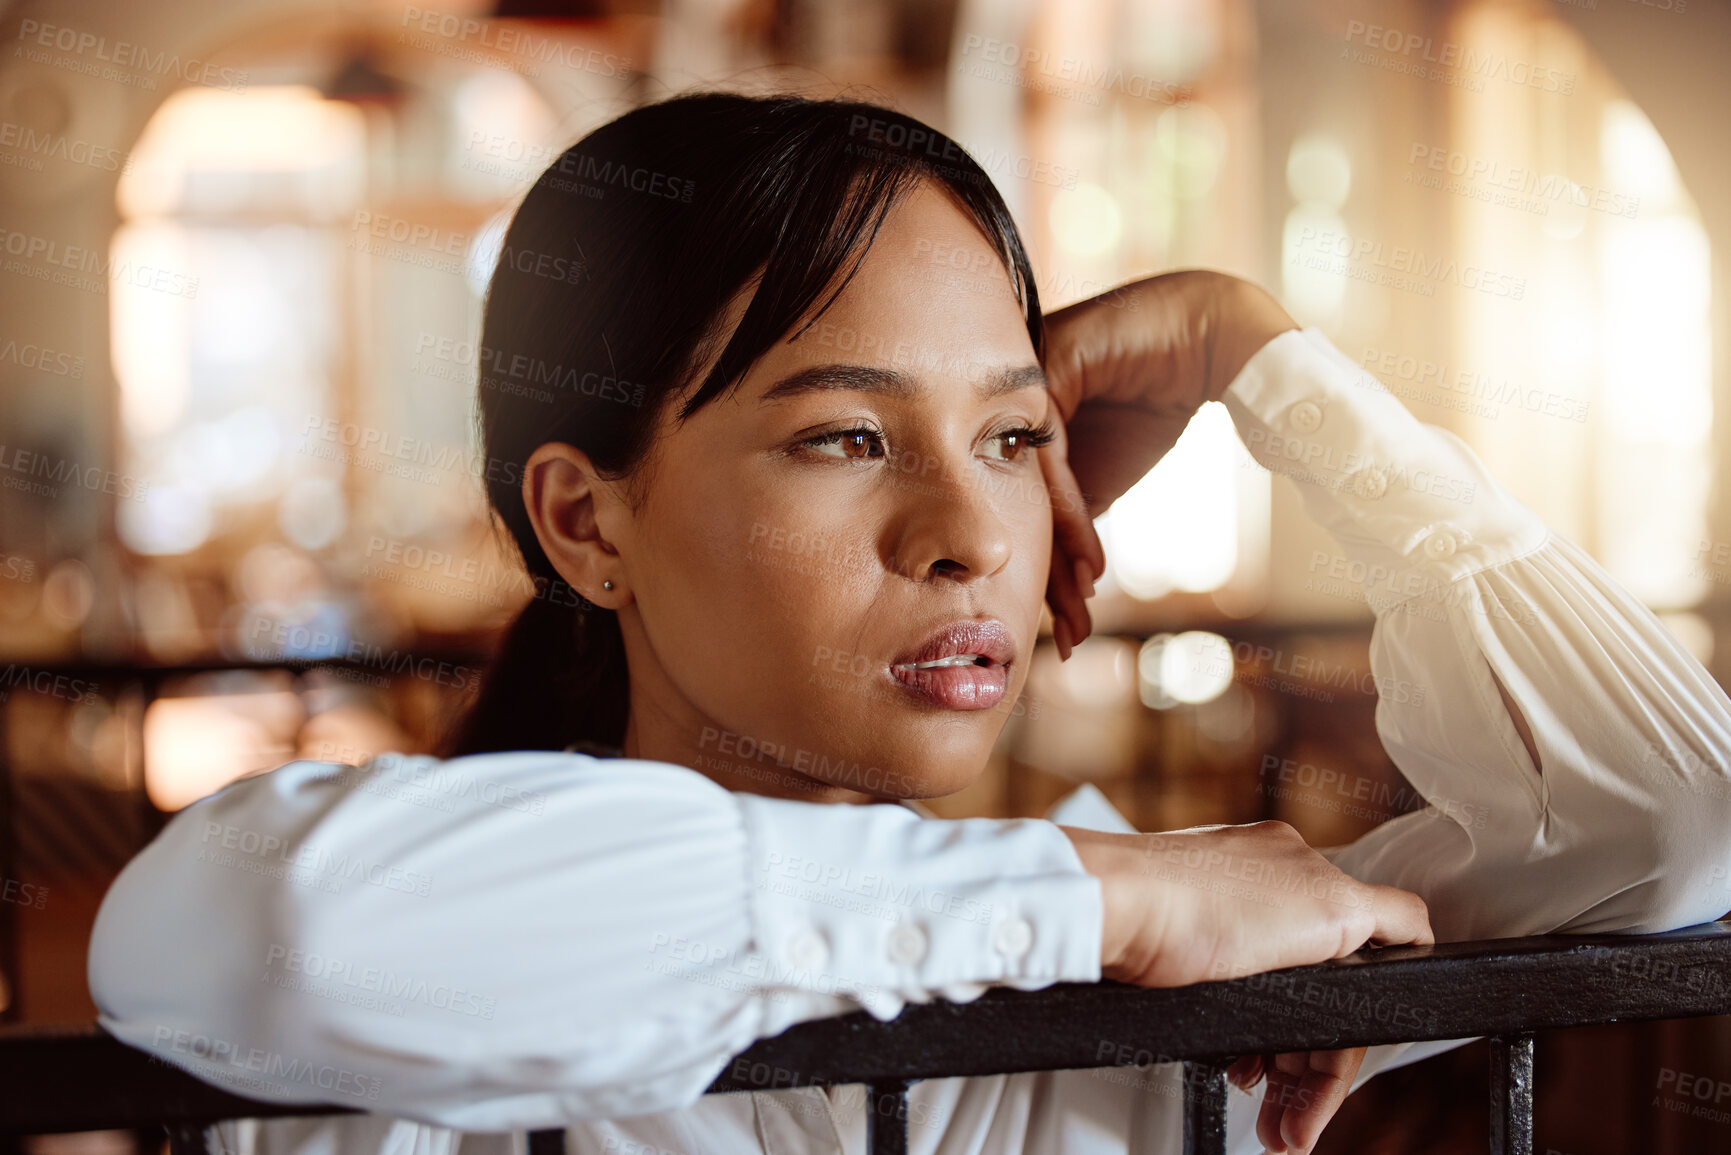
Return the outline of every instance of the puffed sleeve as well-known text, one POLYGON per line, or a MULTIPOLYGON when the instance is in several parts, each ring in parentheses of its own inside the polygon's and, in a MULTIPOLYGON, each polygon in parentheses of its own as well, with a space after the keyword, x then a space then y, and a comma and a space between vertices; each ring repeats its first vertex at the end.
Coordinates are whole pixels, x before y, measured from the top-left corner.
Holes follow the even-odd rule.
POLYGON ((1037 820, 923 820, 901 805, 829 806, 730 793, 691 769, 653 761, 514 751, 448 760, 386 754, 359 768, 301 761, 237 782, 184 810, 123 870, 100 908, 89 955, 89 981, 105 1030, 207 1080, 251 1097, 340 1104, 469 1131, 513 1130, 668 1110, 694 1103, 736 1052, 795 1023, 864 1008, 882 1019, 939 994, 967 998, 993 983, 1030 987, 1100 978, 1101 890, 1056 824, 1037 820))
POLYGON ((1283 333, 1254 356, 1223 398, 1247 447, 1265 466, 1294 478, 1309 513, 1332 532, 1342 552, 1312 557, 1305 580, 1325 591, 1363 599, 1375 613, 1370 655, 1379 738, 1427 807, 1389 821, 1333 857, 1357 876, 1414 890, 1427 900, 1440 939, 1499 937, 1560 931, 1659 931, 1711 920, 1731 909, 1731 700, 1663 624, 1578 547, 1559 535, 1491 478, 1475 454, 1453 434, 1422 423, 1315 329, 1283 333), (1499 679, 1530 726, 1540 760, 1535 766, 1497 689, 1499 679))
MULTIPOLYGON (((1339 867, 1360 880, 1402 887, 1425 898, 1438 941, 1565 933, 1657 932, 1717 919, 1731 906, 1731 699, 1664 625, 1587 555, 1497 484, 1468 446, 1445 430, 1420 422, 1374 378, 1313 329, 1283 332, 1252 357, 1222 398, 1248 451, 1263 465, 1294 480, 1309 515, 1330 531, 1340 549, 1309 556, 1302 579, 1313 590, 1366 603, 1376 616, 1369 649, 1378 736, 1425 807, 1384 822, 1350 845, 1323 850, 1339 867), (1539 756, 1535 765, 1501 697, 1499 680, 1528 724, 1539 756)), ((1370 1048, 1355 1087, 1378 1072, 1446 1050, 1466 1039, 1370 1048)), ((1254 1151, 1255 1096, 1233 1096, 1238 1151, 1254 1151)))

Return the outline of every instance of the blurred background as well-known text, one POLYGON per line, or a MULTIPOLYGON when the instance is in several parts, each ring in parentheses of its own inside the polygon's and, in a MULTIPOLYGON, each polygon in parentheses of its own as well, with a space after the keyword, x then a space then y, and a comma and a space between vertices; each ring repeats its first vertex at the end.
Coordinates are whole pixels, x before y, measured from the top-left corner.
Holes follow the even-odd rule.
MULTIPOLYGON (((848 95, 897 106, 946 130, 979 158, 1017 214, 1048 309, 1170 267, 1211 265, 1260 281, 1425 419, 1464 437, 1508 488, 1606 565, 1725 682, 1731 513, 1713 480, 1731 447, 1731 210, 1729 8, 1722 0, 507 0, 0 1, 0 903, 0 1014, 7 1022, 89 1019, 82 954, 96 905, 115 872, 175 810, 240 775, 300 757, 358 764, 379 750, 429 750, 474 687, 495 637, 532 592, 486 519, 472 430, 481 295, 517 198, 570 142, 625 110, 696 86, 848 95)), ((945 814, 1035 815, 1082 780, 1094 783, 1142 829, 1281 817, 1319 844, 1342 842, 1419 803, 1376 742, 1363 596, 1330 540, 1304 518, 1294 487, 1252 463, 1219 406, 1208 406, 1168 459, 1099 521, 1111 564, 1094 607, 1097 634, 1061 667, 1046 639, 987 776, 934 808, 945 814)), ((1538 1148, 1570 1153, 1731 1150, 1731 1125, 1691 1116, 1673 1103, 1676 1071, 1731 1080, 1731 1032, 1720 1018, 1540 1035, 1538 1148)), ((1380 1078, 1352 1099, 1323 1151, 1483 1151, 1485 1058, 1480 1045, 1380 1078)), ((83 1147, 131 1150, 130 1136, 84 1136, 83 1147)))

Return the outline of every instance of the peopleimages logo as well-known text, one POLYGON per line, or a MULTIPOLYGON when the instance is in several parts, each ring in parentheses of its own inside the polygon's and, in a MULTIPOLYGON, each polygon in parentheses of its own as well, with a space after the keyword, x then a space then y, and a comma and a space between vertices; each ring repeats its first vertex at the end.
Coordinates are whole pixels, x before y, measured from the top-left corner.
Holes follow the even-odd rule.
POLYGON ((76 71, 154 90, 156 77, 172 76, 187 83, 245 91, 248 72, 160 51, 153 52, 144 46, 122 40, 109 41, 107 37, 69 27, 24 18, 20 24, 18 37, 23 55, 37 63, 62 64, 49 58, 43 49, 67 53, 80 65, 76 71))
POLYGON ((1573 94, 1576 77, 1572 74, 1492 52, 1487 52, 1447 40, 1439 42, 1433 37, 1354 20, 1348 22, 1345 38, 1348 44, 1356 43, 1391 56, 1438 66, 1438 70, 1458 70, 1477 81, 1493 79, 1564 95, 1573 94))
MULTIPOLYGON (((1099 64, 1081 57, 1054 54, 1044 50, 970 33, 964 39, 961 56, 977 65, 995 65, 1009 71, 1001 77, 1036 90, 1081 99, 1088 104, 1099 104, 1103 93, 1112 93, 1135 99, 1174 104, 1189 100, 1193 94, 1191 86, 1154 78, 1118 64, 1099 64)), ((986 72, 974 70, 972 75, 989 76, 986 72)))
POLYGON ((17 447, 0 444, 0 487, 52 499, 59 497, 63 486, 71 486, 116 497, 122 500, 142 500, 147 496, 149 483, 96 466, 81 466, 76 462, 17 447))
POLYGON ((34 343, 21 343, 9 339, 0 344, 0 362, 9 362, 20 367, 72 378, 82 378, 85 365, 84 357, 53 350, 34 343))
POLYGON ((563 34, 538 32, 509 21, 497 23, 468 16, 410 5, 404 8, 397 42, 420 48, 432 48, 444 55, 479 63, 491 63, 485 55, 474 50, 470 44, 501 55, 512 69, 528 76, 540 76, 540 69, 530 64, 551 64, 606 77, 627 75, 636 68, 631 58, 586 47, 563 34), (429 37, 438 37, 446 43, 441 45, 429 37))
MULTIPOLYGON (((61 133, 38 131, 30 126, 0 119, 0 148, 17 149, 35 159, 59 159, 71 164, 112 172, 130 170, 131 157, 119 148, 99 145, 61 133)), ((40 172, 42 166, 38 163, 27 167, 40 172)))
POLYGON ((1396 704, 1423 705, 1426 688, 1403 678, 1376 674, 1370 670, 1301 654, 1288 654, 1285 650, 1238 640, 1230 644, 1230 657, 1204 658, 1196 663, 1196 668, 1211 675, 1231 674, 1237 681, 1255 683, 1256 672, 1267 667, 1276 675, 1299 680, 1276 687, 1306 683, 1317 686, 1349 689, 1396 704))
POLYGON ((245 860, 276 862, 338 884, 344 881, 362 882, 385 889, 424 896, 430 893, 433 877, 422 872, 408 870, 357 854, 301 843, 290 843, 276 836, 207 820, 201 841, 207 849, 200 852, 201 859, 221 865, 237 865, 231 860, 236 855, 245 860), (219 852, 231 852, 225 857, 219 852))
POLYGON ((0 702, 4 702, 11 690, 21 687, 39 694, 74 703, 93 704, 98 700, 100 687, 99 683, 13 663, 0 670, 0 702))
POLYGON ((199 282, 197 277, 170 268, 125 260, 117 261, 98 248, 66 244, 51 238, 0 228, 0 253, 19 259, 0 262, 0 270, 89 292, 106 293, 110 285, 144 289, 189 299, 197 298, 199 282))
POLYGON ((432 982, 416 976, 406 976, 378 966, 359 966, 348 960, 342 960, 273 943, 266 949, 266 968, 283 973, 266 977, 279 987, 327 997, 339 988, 349 988, 391 999, 420 1003, 432 1008, 490 1020, 495 1016, 496 998, 443 983, 432 982))
POLYGON ((1510 273, 1404 246, 1387 247, 1380 241, 1311 226, 1301 226, 1290 263, 1313 269, 1431 296, 1434 283, 1442 283, 1513 300, 1523 300, 1527 279, 1510 273))
POLYGON ((258 1084, 263 1089, 281 1092, 283 1084, 300 1084, 343 1095, 376 1100, 381 1090, 381 1081, 343 1068, 313 1063, 261 1048, 244 1048, 230 1041, 166 1026, 157 1026, 150 1045, 159 1055, 166 1051, 191 1056, 206 1062, 227 1065, 274 1082, 276 1086, 265 1086, 261 1080, 247 1080, 249 1085, 258 1084))

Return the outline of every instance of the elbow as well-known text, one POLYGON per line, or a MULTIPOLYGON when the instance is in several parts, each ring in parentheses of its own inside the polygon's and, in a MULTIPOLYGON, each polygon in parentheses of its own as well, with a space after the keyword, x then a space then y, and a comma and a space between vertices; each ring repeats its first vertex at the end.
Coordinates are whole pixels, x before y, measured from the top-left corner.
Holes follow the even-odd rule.
POLYGON ((281 1022, 305 1019, 307 1008, 297 1006, 295 1014, 273 1013, 272 989, 257 981, 273 945, 291 941, 304 897, 291 893, 300 889, 287 880, 223 864, 209 856, 193 834, 202 818, 197 805, 176 816, 160 837, 128 863, 104 896, 91 933, 86 960, 87 982, 103 1028, 124 1042, 205 1076, 198 1061, 264 1046, 281 1022))
POLYGON ((108 889, 99 908, 89 939, 86 962, 87 986, 101 1021, 107 1026, 133 1019, 145 1005, 145 995, 154 985, 150 959, 140 960, 135 953, 144 938, 140 933, 138 904, 133 900, 129 865, 108 889))
POLYGON ((157 1027, 174 1028, 198 1023, 201 1010, 211 1005, 213 981, 211 938, 224 932, 222 911, 212 895, 201 887, 201 872, 187 869, 180 856, 160 842, 146 848, 123 868, 102 899, 90 936, 86 960, 87 984, 103 1025, 137 1047, 144 1045, 157 1027))

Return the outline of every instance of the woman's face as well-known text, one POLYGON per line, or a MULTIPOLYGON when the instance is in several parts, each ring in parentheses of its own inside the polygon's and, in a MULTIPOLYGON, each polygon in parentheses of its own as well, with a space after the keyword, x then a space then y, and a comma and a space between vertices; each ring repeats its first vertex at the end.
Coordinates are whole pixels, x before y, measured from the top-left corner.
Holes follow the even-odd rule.
MULTIPOLYGON (((618 609, 632 678, 626 754, 690 765, 734 789, 830 802, 947 795, 978 776, 1024 685, 1046 585, 1052 540, 1052 512, 1030 432, 1047 422, 1048 392, 1008 275, 982 233, 943 192, 923 184, 890 213, 856 274, 817 323, 763 355, 733 391, 677 424, 678 397, 667 405, 642 483, 640 507, 599 507, 596 522, 617 553, 628 601, 618 609), (909 666, 916 661, 948 658, 948 666, 909 666)), ((743 294, 730 308, 729 334, 747 302, 743 294)))

